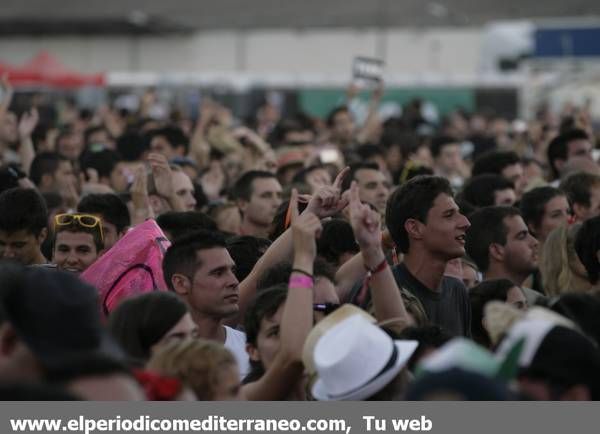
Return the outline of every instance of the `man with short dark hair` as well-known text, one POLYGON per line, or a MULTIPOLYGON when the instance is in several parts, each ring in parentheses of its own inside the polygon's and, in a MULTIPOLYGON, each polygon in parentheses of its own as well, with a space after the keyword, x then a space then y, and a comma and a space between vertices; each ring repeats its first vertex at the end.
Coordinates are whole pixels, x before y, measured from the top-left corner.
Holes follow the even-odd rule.
POLYGON ((31 165, 30 172, 30 178, 41 193, 52 192, 59 193, 71 206, 75 206, 78 193, 78 181, 71 161, 58 154, 49 152, 37 154, 31 165))
POLYGON ((14 188, 0 194, 0 243, 0 259, 8 259, 17 261, 25 265, 43 264, 48 262, 41 251, 41 246, 48 234, 47 223, 47 210, 43 198, 33 189, 14 188))
MULTIPOLYGON (((521 287, 526 279, 537 270, 538 260, 538 242, 530 232, 518 209, 513 207, 493 206, 479 209, 470 215, 471 226, 467 232, 466 241, 466 252, 483 274, 483 280, 507 278, 517 286, 521 287)), ((531 305, 541 294, 526 288, 522 289, 528 301, 531 305)))
POLYGON ((237 314, 239 310, 239 282, 234 273, 235 263, 227 251, 225 239, 220 235, 206 231, 199 231, 177 240, 168 249, 163 260, 163 270, 165 281, 170 289, 179 295, 187 304, 193 319, 199 329, 199 337, 220 342, 233 353, 238 361, 242 377, 249 371, 248 356, 245 349, 246 341, 244 333, 224 325, 224 320, 237 314))
POLYGON ((167 126, 162 128, 154 130, 149 133, 150 139, 150 150, 153 152, 163 154, 169 162, 176 157, 183 157, 187 155, 189 144, 189 140, 180 128, 172 126, 167 126))
POLYGON ((75 274, 79 274, 85 271, 104 252, 104 240, 102 223, 101 219, 95 216, 87 214, 60 214, 55 217, 53 252, 53 263, 56 264, 58 270, 66 271, 75 274))
POLYGON ((578 129, 571 129, 555 137, 549 144, 547 150, 548 161, 551 169, 552 178, 555 180, 560 178, 567 162, 574 157, 581 157, 592 160, 592 153, 593 146, 588 135, 584 130, 578 129))
POLYGON ((463 200, 476 207, 482 207, 496 205, 512 206, 516 200, 515 188, 512 182, 500 175, 490 173, 476 176, 468 180, 460 194, 460 199, 463 200))
POLYGON ((560 189, 566 193, 570 204, 573 217, 575 222, 582 222, 593 217, 600 215, 600 176, 593 174, 582 172, 578 172, 570 175, 560 183, 560 189))
POLYGON ((523 166, 519 157, 514 151, 508 151, 492 150, 480 155, 474 162, 471 173, 472 177, 487 173, 491 173, 503 176, 503 177, 514 183, 517 199, 520 199, 525 189, 527 181, 524 176, 523 166))
POLYGON ((84 197, 78 204, 78 212, 98 216, 102 221, 102 226, 104 238, 104 247, 107 251, 120 239, 124 236, 131 225, 130 215, 126 204, 115 194, 108 193, 106 194, 91 194, 84 197))
POLYGON ((342 186, 342 192, 349 189, 352 181, 356 181, 359 191, 359 196, 361 201, 369 204, 375 207, 380 214, 384 215, 390 190, 390 185, 385 175, 375 163, 357 163, 350 166, 350 172, 344 179, 342 186))
POLYGON ((341 106, 334 109, 328 114, 327 123, 330 133, 330 139, 331 143, 337 146, 342 151, 347 149, 355 145, 357 128, 353 115, 347 106, 341 106))
POLYGON ((245 173, 238 179, 233 188, 232 194, 242 215, 241 235, 250 235, 263 238, 268 238, 269 229, 278 209, 282 202, 282 188, 275 175, 269 172, 252 170, 245 173))
POLYGON ((171 211, 164 213, 157 217, 156 221, 159 226, 167 238, 172 241, 176 239, 190 234, 199 230, 206 230, 215 232, 219 230, 216 223, 211 217, 203 213, 194 211, 178 212, 171 211))
POLYGON ((448 261, 462 257, 465 253, 465 234, 470 225, 466 217, 460 213, 454 200, 451 186, 445 178, 434 176, 418 176, 405 183, 389 197, 386 213, 386 225, 397 247, 404 255, 404 262, 394 269, 394 274, 399 287, 406 289, 418 298, 431 322, 440 326, 450 334, 468 336, 470 332, 470 305, 466 289, 461 280, 444 275, 448 261))
POLYGON ((453 187, 458 188, 462 185, 467 174, 467 169, 462 157, 461 150, 461 146, 459 142, 456 138, 449 136, 439 136, 432 139, 431 149, 431 153, 434 160, 434 171, 436 175, 444 177, 448 179, 453 187))
POLYGON ((124 192, 128 190, 130 172, 122 158, 117 152, 110 150, 96 151, 98 152, 89 151, 83 154, 81 158, 81 168, 84 173, 89 169, 94 169, 98 175, 98 182, 111 188, 118 193, 124 192))

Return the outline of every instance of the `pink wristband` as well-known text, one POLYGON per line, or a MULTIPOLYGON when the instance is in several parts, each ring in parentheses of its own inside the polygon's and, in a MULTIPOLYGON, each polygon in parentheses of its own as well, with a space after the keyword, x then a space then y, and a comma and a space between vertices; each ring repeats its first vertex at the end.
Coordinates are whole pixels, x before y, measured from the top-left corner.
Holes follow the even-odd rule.
POLYGON ((289 288, 312 288, 314 283, 312 278, 307 276, 301 276, 295 275, 291 277, 290 276, 289 284, 289 288))

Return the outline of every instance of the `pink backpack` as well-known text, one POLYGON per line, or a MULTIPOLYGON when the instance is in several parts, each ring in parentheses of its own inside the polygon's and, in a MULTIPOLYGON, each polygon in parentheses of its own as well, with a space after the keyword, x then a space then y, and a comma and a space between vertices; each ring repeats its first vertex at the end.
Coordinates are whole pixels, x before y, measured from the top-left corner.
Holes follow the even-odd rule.
POLYGON ((167 290, 162 271, 162 261, 165 253, 170 243, 154 220, 148 220, 132 229, 109 250, 80 275, 81 279, 93 285, 98 289, 102 313, 105 317, 122 301, 135 295, 158 290, 167 290))

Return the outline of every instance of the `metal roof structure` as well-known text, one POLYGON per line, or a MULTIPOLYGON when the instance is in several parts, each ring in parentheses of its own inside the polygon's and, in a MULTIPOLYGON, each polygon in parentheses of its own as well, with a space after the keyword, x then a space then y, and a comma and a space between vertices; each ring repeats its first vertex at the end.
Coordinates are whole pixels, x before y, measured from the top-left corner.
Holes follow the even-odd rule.
POLYGON ((104 34, 153 34, 182 33, 206 30, 235 29, 288 29, 397 27, 418 28, 446 26, 479 26, 493 20, 533 18, 600 16, 600 3, 596 0, 534 0, 440 0, 436 1, 420 0, 173 0, 106 0, 99 2, 75 0, 2 0, 0 7, 0 36, 31 35, 104 34))

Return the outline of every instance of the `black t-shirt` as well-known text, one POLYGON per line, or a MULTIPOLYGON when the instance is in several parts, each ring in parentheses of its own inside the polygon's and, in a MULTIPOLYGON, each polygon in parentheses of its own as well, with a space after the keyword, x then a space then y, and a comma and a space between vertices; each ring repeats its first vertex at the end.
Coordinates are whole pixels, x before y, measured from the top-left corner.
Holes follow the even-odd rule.
POLYGON ((430 322, 439 326, 451 335, 458 336, 470 336, 470 328, 471 314, 470 303, 467 290, 462 281, 452 277, 447 276, 443 276, 440 286, 437 290, 432 290, 423 285, 419 280, 410 273, 404 264, 399 264, 393 268, 393 273, 396 280, 397 284, 410 292, 419 299, 427 315, 430 322))

